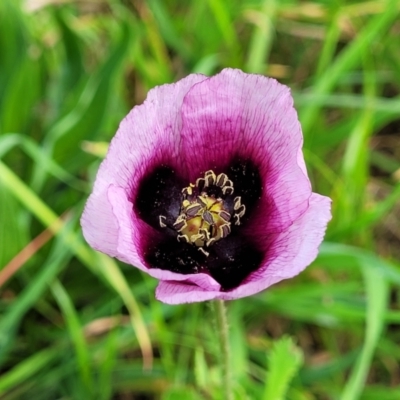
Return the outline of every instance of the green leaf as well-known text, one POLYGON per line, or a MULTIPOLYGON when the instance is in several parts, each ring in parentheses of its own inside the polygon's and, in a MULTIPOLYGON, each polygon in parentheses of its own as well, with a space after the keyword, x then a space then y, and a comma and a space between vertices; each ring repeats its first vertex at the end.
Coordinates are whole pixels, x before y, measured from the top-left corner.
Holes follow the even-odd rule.
POLYGON ((263 399, 266 400, 284 400, 291 381, 298 371, 303 362, 303 352, 295 345, 290 337, 283 337, 274 343, 268 358, 268 370, 263 399))

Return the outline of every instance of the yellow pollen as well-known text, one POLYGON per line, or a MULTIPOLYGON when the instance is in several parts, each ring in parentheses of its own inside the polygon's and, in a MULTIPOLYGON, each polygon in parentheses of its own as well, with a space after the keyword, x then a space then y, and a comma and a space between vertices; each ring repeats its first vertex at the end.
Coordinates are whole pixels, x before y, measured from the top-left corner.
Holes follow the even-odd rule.
MULTIPOLYGON (((233 194, 234 190, 233 182, 223 173, 216 175, 211 169, 202 176, 196 180, 196 184, 192 184, 182 189, 183 198, 179 215, 173 225, 174 229, 178 232, 178 240, 189 243, 198 247, 206 257, 209 253, 202 248, 203 246, 207 247, 230 234, 231 230, 231 223, 240 224, 240 218, 245 214, 245 207, 240 202, 241 198, 238 196, 233 200, 234 204, 233 216, 224 206, 224 198, 233 194)), ((165 227, 165 217, 160 216, 160 226, 165 227)))
POLYGON ((230 224, 219 215, 219 211, 225 211, 223 208, 223 199, 216 199, 212 196, 207 196, 204 192, 200 195, 191 202, 185 199, 182 203, 182 211, 181 215, 186 215, 186 226, 182 229, 180 233, 187 236, 190 243, 200 247, 205 246, 210 239, 220 240, 221 234, 220 226, 230 224), (199 209, 194 216, 190 215, 192 209, 199 209))

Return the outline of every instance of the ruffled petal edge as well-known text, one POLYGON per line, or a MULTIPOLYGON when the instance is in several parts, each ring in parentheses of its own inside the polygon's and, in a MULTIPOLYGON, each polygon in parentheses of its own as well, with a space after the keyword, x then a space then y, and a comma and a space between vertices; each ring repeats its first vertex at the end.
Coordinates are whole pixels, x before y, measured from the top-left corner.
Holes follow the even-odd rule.
POLYGON ((317 256, 319 246, 323 239, 327 224, 331 218, 330 208, 331 200, 327 197, 312 193, 307 211, 285 232, 279 234, 274 243, 275 256, 264 264, 260 269, 249 276, 246 281, 233 290, 225 292, 215 291, 209 291, 184 282, 164 281, 160 282, 156 292, 157 299, 168 304, 177 304, 195 302, 216 299, 231 300, 252 295, 257 293, 280 281, 293 277, 305 269, 317 256))

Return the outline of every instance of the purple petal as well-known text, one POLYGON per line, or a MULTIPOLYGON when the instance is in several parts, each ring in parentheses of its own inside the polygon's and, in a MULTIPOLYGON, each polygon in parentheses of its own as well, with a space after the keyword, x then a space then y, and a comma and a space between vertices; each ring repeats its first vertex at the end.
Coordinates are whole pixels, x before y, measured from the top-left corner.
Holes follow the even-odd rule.
POLYGON ((114 216, 119 228, 117 235, 117 252, 115 256, 122 261, 135 266, 140 269, 146 272, 153 277, 161 280, 184 281, 191 285, 211 291, 220 291, 220 286, 212 277, 207 274, 201 273, 184 275, 165 270, 154 268, 147 268, 144 263, 142 258, 142 254, 139 254, 141 235, 153 235, 157 234, 153 229, 138 218, 133 211, 132 204, 128 199, 124 190, 111 185, 108 191, 108 196, 114 216))
POLYGON ((156 294, 158 299, 169 304, 175 304, 202 301, 216 298, 230 300, 255 294, 282 280, 290 278, 298 274, 316 258, 319 246, 323 239, 327 223, 331 219, 330 208, 331 199, 317 194, 312 194, 308 210, 286 231, 276 236, 269 259, 240 286, 228 292, 208 291, 198 287, 180 282, 160 282, 156 294))
POLYGON ((217 298, 228 300, 254 294, 283 279, 289 278, 300 272, 315 258, 330 216, 330 199, 312 193, 302 153, 302 133, 289 89, 272 79, 256 75, 248 75, 236 70, 226 69, 211 79, 200 75, 191 75, 175 84, 158 87, 150 91, 144 104, 134 108, 122 122, 118 131, 111 143, 107 157, 100 166, 93 191, 87 202, 81 221, 85 238, 92 247, 135 266, 160 280, 156 295, 159 300, 172 304, 207 300, 217 298), (159 166, 165 165, 182 175, 180 179, 193 182, 211 168, 217 173, 224 172, 236 159, 257 166, 262 182, 262 196, 247 225, 243 225, 243 233, 263 250, 265 255, 262 265, 235 289, 223 292, 219 283, 206 273, 181 274, 158 268, 148 268, 144 260, 147 243, 159 243, 158 236, 163 234, 137 216, 138 210, 133 204, 137 198, 138 187, 143 177, 159 166))
POLYGON ((211 300, 219 297, 221 293, 218 291, 208 291, 196 286, 179 282, 167 281, 160 281, 157 287, 156 292, 156 298, 161 301, 168 304, 177 304, 190 303, 211 300))
POLYGON ((262 203, 267 206, 260 212, 269 214, 265 220, 264 229, 265 233, 276 233, 284 230, 306 210, 311 192, 311 187, 306 172, 301 150, 303 140, 300 126, 289 89, 275 80, 258 75, 247 75, 238 70, 226 69, 219 74, 191 88, 184 100, 182 108, 183 127, 182 132, 182 153, 186 160, 186 166, 193 181, 205 171, 211 169, 221 172, 234 156, 244 159, 249 159, 259 167, 264 189, 262 203))
MULTIPOLYGON (((288 230, 279 234, 274 238, 272 246, 268 253, 268 258, 260 268, 260 269, 252 274, 237 288, 229 292, 222 294, 222 298, 228 300, 248 296, 265 289, 273 284, 285 279, 290 278, 298 274, 306 268, 316 257, 318 253, 318 249, 323 239, 327 224, 331 218, 331 214, 330 210, 331 200, 327 197, 313 193, 309 202, 309 207, 305 213, 298 219, 293 224, 288 230)), ((269 239, 265 236, 265 240, 269 239)))
POLYGON ((133 211, 133 205, 128 199, 126 191, 122 188, 110 185, 107 192, 107 195, 112 208, 114 219, 117 222, 118 228, 116 235, 117 238, 116 257, 122 261, 134 265, 140 269, 147 272, 147 268, 143 262, 142 258, 139 253, 137 244, 140 242, 140 235, 144 234, 145 235, 150 233, 151 228, 137 217, 133 211))
POLYGON ((122 188, 134 199, 140 179, 153 165, 157 165, 167 162, 173 165, 179 162, 180 127, 181 123, 179 115, 183 99, 190 88, 197 83, 208 78, 202 75, 192 74, 174 84, 160 86, 149 91, 146 101, 141 105, 134 108, 121 123, 117 133, 111 142, 107 156, 99 168, 93 190, 86 204, 81 220, 84 237, 93 248, 114 257, 121 256, 117 251, 118 243, 118 224, 114 217, 107 193, 110 185, 122 188))

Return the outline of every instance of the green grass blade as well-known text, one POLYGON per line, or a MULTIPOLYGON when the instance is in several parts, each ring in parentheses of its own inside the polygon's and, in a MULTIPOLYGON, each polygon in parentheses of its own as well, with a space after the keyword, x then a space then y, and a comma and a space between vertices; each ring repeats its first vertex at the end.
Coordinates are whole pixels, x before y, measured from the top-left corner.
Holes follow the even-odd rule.
POLYGON ((70 297, 64 288, 58 280, 55 280, 51 286, 51 290, 63 314, 71 339, 75 348, 78 368, 80 372, 82 382, 86 390, 85 397, 92 397, 95 391, 91 363, 90 351, 86 342, 81 324, 76 310, 75 309, 70 297))
POLYGON ((84 63, 82 52, 82 46, 80 39, 74 30, 71 28, 72 24, 69 20, 70 16, 65 9, 55 9, 54 12, 55 19, 58 25, 62 38, 61 42, 64 48, 65 53, 64 74, 62 81, 64 85, 63 92, 67 93, 75 88, 75 87, 83 77, 85 72, 84 63))
POLYGON ((106 342, 104 350, 104 357, 103 361, 100 366, 98 387, 97 394, 100 400, 107 400, 112 398, 113 386, 113 370, 117 364, 118 348, 118 331, 119 330, 115 329, 108 333, 106 342))
POLYGON ((352 371, 341 396, 341 400, 357 400, 360 396, 364 387, 375 350, 384 327, 384 321, 383 316, 385 313, 387 306, 389 287, 387 282, 378 269, 372 266, 361 265, 366 287, 367 303, 367 309, 366 332, 363 347, 360 355, 352 371))
POLYGON ((331 19, 327 28, 326 36, 324 41, 323 46, 316 70, 316 78, 318 79, 329 66, 333 59, 336 49, 337 44, 340 37, 340 5, 334 4, 330 6, 336 7, 330 11, 331 19))
POLYGON ((22 319, 28 311, 38 300, 46 290, 49 284, 65 266, 70 259, 71 255, 66 247, 59 243, 55 248, 45 264, 43 269, 36 274, 35 278, 31 281, 30 285, 25 288, 4 315, 0 319, 0 365, 2 364, 6 356, 10 352, 15 339, 17 330, 22 319))
MULTIPOLYGON (((47 132, 44 146, 57 162, 68 167, 71 172, 75 172, 88 157, 78 149, 81 142, 86 139, 92 139, 96 138, 103 123, 107 107, 109 105, 112 94, 110 89, 126 55, 130 41, 130 30, 127 22, 123 22, 121 29, 121 34, 120 39, 107 60, 90 78, 79 99, 71 111, 64 116, 60 117, 47 132)), ((39 165, 35 169, 32 185, 36 190, 42 187, 45 179, 45 170, 39 165)))
POLYGON ((13 148, 16 147, 21 148, 27 155, 31 157, 35 164, 39 166, 50 175, 78 190, 82 191, 86 191, 86 182, 78 179, 52 159, 45 150, 29 137, 22 134, 14 133, 7 133, 0 136, 0 159, 13 148))
MULTIPOLYGON (((319 95, 328 93, 340 79, 343 73, 359 63, 362 58, 361 56, 373 41, 379 40, 394 20, 398 17, 397 0, 387 0, 385 3, 385 10, 381 14, 377 14, 365 27, 357 36, 337 57, 334 63, 325 72, 316 83, 312 90, 313 94, 319 95)), ((301 110, 300 117, 305 134, 309 135, 312 127, 319 112, 320 106, 319 102, 313 102, 308 107, 301 110)))
POLYGON ((265 74, 267 67, 269 55, 273 43, 273 39, 275 34, 274 27, 277 11, 279 4, 276 0, 263 0, 261 11, 257 13, 257 24, 255 25, 254 32, 251 39, 248 59, 246 65, 246 70, 251 73, 265 74))
POLYGON ((376 87, 375 77, 372 71, 373 67, 369 58, 365 57, 364 63, 367 64, 364 73, 364 90, 366 102, 366 106, 362 113, 358 122, 350 134, 343 159, 343 171, 342 175, 346 190, 344 195, 348 203, 339 203, 345 206, 337 209, 336 212, 342 216, 339 227, 342 224, 350 226, 354 224, 354 220, 358 220, 363 213, 363 208, 359 205, 364 203, 366 186, 369 176, 369 139, 373 132, 373 125, 374 115, 372 106, 374 102, 376 87))
POLYGON ((20 215, 22 209, 15 199, 4 187, 0 180, 0 236, 1 240, 0 251, 0 270, 27 244, 29 239, 27 225, 25 221, 17 220, 15 215, 20 215))
POLYGON ((160 28, 160 32, 162 36, 166 43, 172 47, 185 61, 189 61, 193 57, 192 50, 186 43, 183 37, 179 34, 175 28, 174 24, 174 20, 169 13, 167 6, 162 0, 149 0, 149 5, 160 28))
POLYGON ((246 344, 246 337, 245 328, 243 320, 243 302, 233 302, 229 304, 229 324, 231 328, 229 336, 231 348, 235 349, 231 354, 232 372, 235 381, 243 380, 246 376, 246 369, 248 358, 248 354, 246 344))
POLYGON ((34 215, 46 226, 52 229, 53 232, 61 237, 65 244, 78 258, 81 262, 97 275, 99 275, 119 294, 124 301, 130 313, 132 325, 137 335, 144 359, 144 364, 148 369, 152 363, 152 354, 151 343, 147 329, 142 317, 139 305, 132 293, 126 280, 122 274, 114 260, 102 254, 93 251, 83 244, 81 236, 72 233, 63 235, 61 231, 64 223, 58 219, 57 215, 8 168, 5 164, 0 161, 0 178, 9 191, 34 215))
POLYGON ((229 8, 229 3, 224 4, 224 0, 208 0, 208 5, 211 10, 221 34, 227 46, 231 53, 231 61, 235 60, 239 49, 239 44, 237 36, 232 23, 232 19, 229 8))
POLYGON ((197 346, 195 350, 194 359, 194 371, 196 383, 197 386, 203 389, 203 390, 207 388, 208 382, 208 370, 207 363, 205 359, 204 350, 201 346, 197 346))
POLYGON ((356 266, 366 268, 377 268, 382 275, 383 275, 388 281, 400 286, 400 265, 383 259, 372 252, 358 247, 335 243, 325 242, 320 246, 318 260, 324 264, 334 267, 343 266, 347 267, 352 266, 356 266))
POLYGON ((5 394, 8 391, 23 384, 34 377, 42 368, 47 367, 59 356, 60 351, 57 347, 40 351, 16 365, 14 368, 0 376, 0 396, 5 394))

